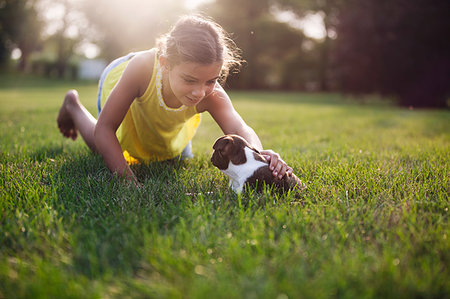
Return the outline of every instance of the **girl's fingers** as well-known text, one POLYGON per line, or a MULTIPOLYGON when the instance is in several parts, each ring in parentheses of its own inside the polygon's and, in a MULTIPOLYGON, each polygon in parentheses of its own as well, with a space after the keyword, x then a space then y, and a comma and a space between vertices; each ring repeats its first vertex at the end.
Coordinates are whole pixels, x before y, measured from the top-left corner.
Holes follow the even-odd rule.
POLYGON ((276 155, 272 155, 270 161, 270 168, 275 174, 275 170, 276 171, 279 171, 279 169, 277 170, 278 164, 279 159, 278 158, 276 155))
POLYGON ((288 172, 286 172, 288 176, 291 176, 293 173, 293 169, 292 168, 288 166, 287 171, 288 172))
POLYGON ((277 163, 277 164, 274 168, 273 175, 276 176, 280 179, 282 179, 283 176, 287 174, 287 175, 291 175, 293 173, 293 169, 286 164, 281 158, 278 158, 277 163))
POLYGON ((273 173, 274 176, 279 176, 281 171, 282 171, 283 165, 279 160, 277 164, 278 165, 276 165, 274 170, 273 173))
POLYGON ((278 173, 278 178, 281 179, 282 179, 282 177, 286 174, 288 166, 282 161, 280 161, 281 167, 279 172, 278 173))
POLYGON ((270 150, 266 150, 261 152, 261 153, 267 159, 269 163, 269 169, 271 170, 274 177, 278 177, 280 180, 285 174, 290 175, 293 173, 293 169, 286 164, 281 158, 279 154, 274 152, 270 150))
POLYGON ((71 130, 71 138, 74 140, 76 140, 78 135, 76 130, 71 130))

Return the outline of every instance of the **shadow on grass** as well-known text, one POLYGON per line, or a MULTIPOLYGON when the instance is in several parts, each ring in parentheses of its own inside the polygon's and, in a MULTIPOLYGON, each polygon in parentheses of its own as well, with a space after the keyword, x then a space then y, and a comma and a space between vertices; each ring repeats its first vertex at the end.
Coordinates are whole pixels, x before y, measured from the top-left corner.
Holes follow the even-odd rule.
POLYGON ((63 154, 64 150, 65 149, 61 146, 53 146, 49 147, 45 147, 41 148, 36 151, 32 152, 30 155, 30 159, 32 160, 40 163, 45 161, 49 159, 55 159, 59 156, 63 154))
POLYGON ((243 100, 247 101, 266 102, 274 103, 274 101, 279 104, 283 103, 286 104, 297 104, 337 106, 348 105, 366 105, 376 107, 392 107, 396 104, 395 100, 375 95, 363 95, 359 96, 337 93, 322 93, 300 92, 278 91, 231 91, 230 95, 233 101, 237 100, 238 101, 243 100))
POLYGON ((138 166, 133 168, 143 187, 137 188, 112 175, 105 166, 100 156, 89 154, 67 159, 56 174, 57 182, 55 208, 65 221, 72 234, 72 240, 71 244, 76 270, 92 278, 105 273, 134 273, 139 266, 143 254, 145 240, 155 233, 159 234, 172 229, 185 214, 186 210, 185 190, 178 179, 177 171, 182 167, 181 163, 170 162, 138 166))
POLYGON ((74 80, 68 79, 48 78, 41 76, 36 75, 19 73, 15 72, 10 72, 0 71, 0 89, 6 90, 7 89, 44 89, 65 87, 68 88, 75 85, 79 86, 82 85, 84 86, 97 84, 97 80, 74 80))
POLYGON ((92 278, 97 278, 107 275, 134 275, 146 261, 145 258, 157 258, 161 253, 151 251, 159 249, 155 242, 177 242, 176 237, 182 229, 178 225, 189 227, 187 235, 199 220, 207 223, 220 219, 225 223, 231 223, 244 215, 249 217, 254 213, 258 213, 267 206, 273 206, 285 200, 282 196, 276 198, 269 193, 257 193, 249 190, 239 197, 229 190, 223 177, 219 172, 212 172, 212 167, 203 157, 187 162, 173 161, 132 167, 143 187, 138 188, 127 184, 111 174, 104 164, 101 157, 90 153, 86 153, 68 157, 60 166, 55 176, 55 190, 58 198, 54 201, 54 207, 62 217, 65 229, 69 236, 70 250, 73 262, 72 270, 92 278))

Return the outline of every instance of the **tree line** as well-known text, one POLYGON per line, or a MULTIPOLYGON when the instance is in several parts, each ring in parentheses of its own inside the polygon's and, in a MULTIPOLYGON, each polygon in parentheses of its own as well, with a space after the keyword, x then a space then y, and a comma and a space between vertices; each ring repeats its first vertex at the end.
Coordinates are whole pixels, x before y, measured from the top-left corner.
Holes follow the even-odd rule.
MULTIPOLYGON (((447 107, 450 94, 450 8, 450 1, 446 0, 217 0, 201 5, 198 10, 214 19, 225 28, 242 51, 242 55, 246 62, 240 72, 230 77, 227 84, 231 89, 267 89, 333 91, 353 93, 378 93, 397 97, 400 104, 418 107, 447 107), (324 36, 320 39, 308 37, 302 29, 278 18, 277 13, 289 11, 294 22, 312 14, 319 15, 323 21, 324 36)), ((69 62, 78 46, 88 41, 94 43, 100 48, 102 57, 111 60, 128 52, 153 47, 156 37, 167 31, 180 14, 188 13, 182 1, 102 0, 91 1, 47 0, 0 0, 0 64, 5 65, 8 61, 12 50, 18 47, 22 53, 17 67, 23 71, 30 69, 35 53, 53 52, 51 62, 58 76, 64 76, 69 68, 69 62), (60 5, 60 21, 52 33, 45 32, 46 22, 43 17, 48 5, 60 5), (78 34, 67 34, 72 28, 77 28, 78 34)))

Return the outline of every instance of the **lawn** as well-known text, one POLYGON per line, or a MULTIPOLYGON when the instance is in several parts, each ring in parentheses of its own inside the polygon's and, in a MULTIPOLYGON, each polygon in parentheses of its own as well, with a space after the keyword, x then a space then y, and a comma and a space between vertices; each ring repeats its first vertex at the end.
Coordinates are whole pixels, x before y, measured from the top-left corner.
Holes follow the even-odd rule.
POLYGON ((212 143, 222 133, 207 114, 203 116, 201 127, 193 142, 195 158, 187 162, 173 162, 134 166, 143 188, 139 189, 127 186, 110 174, 99 156, 91 154, 83 142, 64 139, 58 132, 55 119, 64 93, 68 88, 78 88, 82 102, 95 113, 96 84, 80 82, 72 83, 5 77, 0 81, 0 197, 0 298, 330 298, 441 298, 450 296, 449 168, 450 154, 450 111, 404 109, 369 97, 363 102, 334 94, 232 92, 234 106, 259 135, 265 147, 279 152, 308 187, 299 198, 291 194, 277 194, 269 190, 259 194, 248 190, 239 197, 227 188, 227 180, 209 161, 212 143))

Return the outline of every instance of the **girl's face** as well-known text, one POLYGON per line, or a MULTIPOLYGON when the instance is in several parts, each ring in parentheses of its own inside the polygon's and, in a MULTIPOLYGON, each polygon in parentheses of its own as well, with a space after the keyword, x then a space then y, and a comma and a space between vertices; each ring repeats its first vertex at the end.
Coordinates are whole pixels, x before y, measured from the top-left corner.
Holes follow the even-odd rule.
POLYGON ((186 106, 195 106, 206 97, 213 92, 216 83, 220 75, 222 67, 222 63, 203 64, 188 62, 183 62, 172 67, 166 67, 168 78, 168 83, 173 94, 179 103, 186 106))

